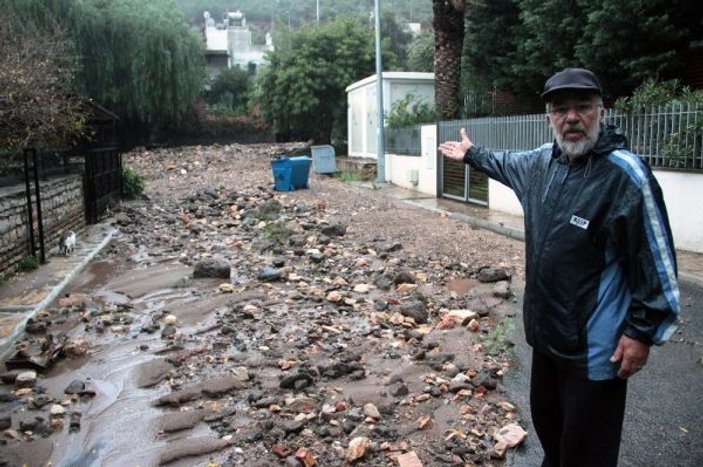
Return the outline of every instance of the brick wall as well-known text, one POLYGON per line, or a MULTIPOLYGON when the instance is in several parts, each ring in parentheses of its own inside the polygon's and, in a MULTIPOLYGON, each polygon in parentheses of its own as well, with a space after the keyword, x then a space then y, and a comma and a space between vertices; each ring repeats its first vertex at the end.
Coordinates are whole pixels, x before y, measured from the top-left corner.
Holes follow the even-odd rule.
MULTIPOLYGON (((65 230, 81 231, 85 226, 84 189, 81 175, 69 175, 40 182, 42 212, 45 248, 48 257, 58 252, 58 239, 65 230)), ((30 247, 25 184, 0 188, 0 275, 14 272, 20 259, 30 253, 30 247)), ((36 209, 36 199, 32 197, 35 244, 38 251, 39 243, 36 209)))

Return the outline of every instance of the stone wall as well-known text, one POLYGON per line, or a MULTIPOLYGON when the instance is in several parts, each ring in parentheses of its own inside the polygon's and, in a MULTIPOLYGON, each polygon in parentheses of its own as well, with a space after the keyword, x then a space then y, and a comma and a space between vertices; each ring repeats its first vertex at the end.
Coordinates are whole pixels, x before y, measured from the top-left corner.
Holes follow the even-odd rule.
MULTIPOLYGON (((44 240, 47 258, 58 251, 58 239, 65 230, 81 231, 85 226, 84 190, 81 175, 69 175, 40 182, 44 240)), ((30 253, 30 245, 25 184, 0 188, 0 275, 14 272, 20 259, 30 253)), ((34 226, 35 244, 39 256, 39 241, 35 199, 32 195, 32 211, 34 226)), ((32 182, 32 192, 34 187, 32 182)))

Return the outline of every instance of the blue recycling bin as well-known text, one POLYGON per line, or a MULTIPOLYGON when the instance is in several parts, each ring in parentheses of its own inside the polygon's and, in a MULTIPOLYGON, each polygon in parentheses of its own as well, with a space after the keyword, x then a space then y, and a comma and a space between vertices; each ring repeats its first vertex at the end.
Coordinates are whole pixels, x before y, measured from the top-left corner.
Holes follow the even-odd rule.
POLYGON ((333 146, 329 145, 315 145, 311 147, 313 163, 312 168, 315 173, 322 174, 328 174, 336 172, 335 150, 333 146))
POLYGON ((309 171, 312 162, 312 158, 305 156, 300 156, 296 157, 285 157, 280 159, 272 160, 271 164, 275 188, 276 191, 292 191, 297 189, 308 188, 309 171))

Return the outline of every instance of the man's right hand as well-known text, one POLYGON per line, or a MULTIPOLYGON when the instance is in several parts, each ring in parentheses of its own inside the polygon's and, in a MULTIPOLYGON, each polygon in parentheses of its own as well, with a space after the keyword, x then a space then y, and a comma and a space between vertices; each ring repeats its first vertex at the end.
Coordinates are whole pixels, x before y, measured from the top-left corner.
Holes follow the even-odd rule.
POLYGON ((461 161, 466 153, 473 145, 466 132, 465 128, 461 128, 460 133, 461 137, 461 141, 447 141, 441 144, 438 149, 446 157, 455 160, 461 161))

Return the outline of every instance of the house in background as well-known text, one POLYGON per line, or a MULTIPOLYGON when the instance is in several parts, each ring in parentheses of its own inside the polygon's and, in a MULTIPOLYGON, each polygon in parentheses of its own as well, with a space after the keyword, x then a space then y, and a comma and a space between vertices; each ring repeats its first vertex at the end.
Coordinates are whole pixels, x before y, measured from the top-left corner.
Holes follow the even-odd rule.
POLYGON ((226 12, 222 23, 216 23, 208 11, 204 12, 205 25, 202 30, 205 43, 205 52, 208 74, 211 79, 219 75, 223 70, 237 66, 246 69, 251 65, 258 67, 265 62, 265 52, 274 49, 270 32, 266 36, 266 43, 262 45, 252 44, 252 35, 243 12, 238 10, 233 12, 226 12))

